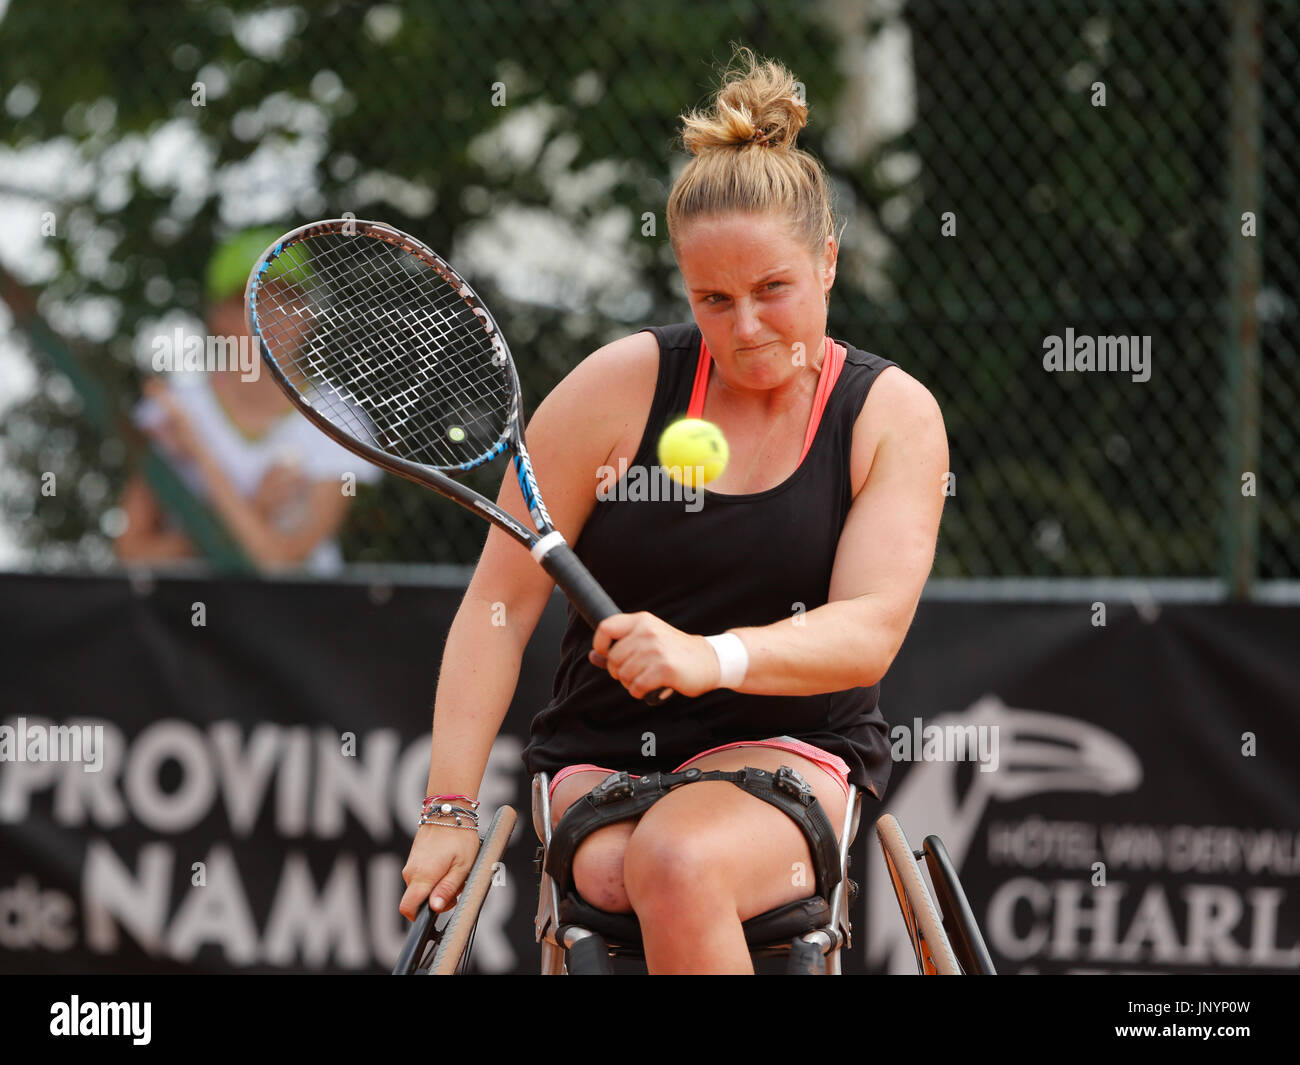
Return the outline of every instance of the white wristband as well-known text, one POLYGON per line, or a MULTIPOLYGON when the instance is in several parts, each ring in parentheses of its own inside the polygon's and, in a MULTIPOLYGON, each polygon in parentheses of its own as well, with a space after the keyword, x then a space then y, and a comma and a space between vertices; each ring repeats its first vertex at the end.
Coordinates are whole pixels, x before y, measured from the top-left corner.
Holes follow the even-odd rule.
POLYGON ((736 689, 743 682, 749 663, 748 653, 743 642, 737 635, 728 633, 705 637, 712 646, 720 664, 720 687, 736 689))

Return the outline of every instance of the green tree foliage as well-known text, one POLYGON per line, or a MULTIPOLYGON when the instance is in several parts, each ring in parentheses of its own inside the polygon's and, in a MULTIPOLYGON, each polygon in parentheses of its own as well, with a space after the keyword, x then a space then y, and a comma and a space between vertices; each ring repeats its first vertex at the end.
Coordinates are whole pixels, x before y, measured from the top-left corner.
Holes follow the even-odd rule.
MULTIPOLYGON (((848 223, 829 331, 897 362, 935 392, 948 426, 957 491, 947 502, 935 574, 1208 577, 1219 573, 1227 504, 1239 479, 1228 438, 1233 295, 1258 305, 1262 395, 1258 481, 1260 577, 1295 577, 1300 568, 1296 409, 1300 399, 1296 310, 1299 144, 1295 115, 1300 6, 1263 0, 1260 203, 1244 203, 1231 181, 1231 5, 1107 0, 789 4, 557 0, 544 4, 267 5, 259 3, 79 4, 14 0, 0 24, 10 149, 72 145, 88 177, 69 175, 49 248, 59 265, 42 283, 41 306, 61 328, 90 334, 81 346, 114 392, 128 400, 139 393, 140 339, 168 309, 199 314, 203 268, 217 239, 246 224, 292 225, 349 211, 409 229, 467 271, 502 323, 517 356, 529 410, 590 350, 643 324, 686 318, 663 220, 680 112, 705 101, 735 41, 781 60, 804 81, 813 115, 800 141, 827 162, 848 223), (1042 365, 1044 338, 1065 333, 1151 337, 1150 381, 1119 374, 1047 374, 1042 365), (1240 240, 1258 239, 1263 268, 1259 291, 1240 296, 1229 267, 1240 240), (875 106, 916 91, 912 118, 900 131, 873 129, 875 106), (902 81, 860 76, 886 69, 889 56, 905 58, 902 81), (1243 210, 1258 212, 1258 237, 1238 234, 1243 210), (206 85, 206 106, 193 105, 195 82, 206 85)), ((41 362, 39 393, 7 414, 0 435, 11 473, 0 491, 36 546, 83 560, 108 557, 98 518, 122 487, 125 452, 82 419, 76 391, 41 362), (38 502, 38 475, 59 471, 60 497, 38 502)), ((472 563, 487 531, 481 521, 406 483, 390 477, 357 499, 344 534, 347 558, 472 563)), ((471 483, 494 493, 501 467, 471 483)))
MULTIPOLYGON (((15 0, 0 23, 5 54, 0 97, 22 85, 38 99, 7 131, 8 146, 21 150, 70 140, 93 179, 69 183, 70 196, 50 206, 58 220, 58 269, 43 285, 41 307, 60 324, 93 305, 112 321, 103 340, 78 345, 110 390, 130 405, 140 386, 139 334, 168 309, 200 315, 202 272, 218 239, 247 224, 292 225, 349 211, 409 230, 453 260, 476 232, 495 231, 498 244, 530 251, 530 262, 553 231, 580 255, 551 262, 532 301, 506 295, 482 271, 467 270, 512 340, 529 410, 590 350, 643 324, 685 318, 663 220, 679 112, 704 100, 734 41, 781 59, 805 81, 810 99, 832 100, 838 91, 830 32, 801 4, 774 15, 753 4, 555 2, 547 5, 431 3, 374 6, 354 3, 269 7, 263 3, 85 4, 15 0), (626 268, 595 284, 612 253, 626 268), (645 213, 654 216, 654 234, 642 234, 645 213)), ((56 560, 106 560, 109 553, 97 522, 125 482, 124 449, 85 423, 74 390, 39 362, 40 389, 6 417, 2 437, 11 468, 4 505, 21 519, 29 543, 56 560), (57 470, 61 487, 58 507, 35 501, 42 470, 57 470)), ((353 560, 472 562, 487 526, 412 485, 388 477, 357 500, 344 533, 345 555, 353 560)), ((503 466, 473 485, 494 493, 503 466)))

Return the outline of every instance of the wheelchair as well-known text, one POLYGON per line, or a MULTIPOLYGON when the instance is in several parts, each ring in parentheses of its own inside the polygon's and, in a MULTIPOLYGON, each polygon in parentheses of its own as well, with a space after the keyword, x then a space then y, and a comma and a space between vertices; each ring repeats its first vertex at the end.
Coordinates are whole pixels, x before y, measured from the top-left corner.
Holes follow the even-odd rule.
MULTIPOLYGON (((922 851, 913 852, 894 816, 884 813, 875 824, 880 847, 922 975, 997 974, 971 908, 941 840, 933 835, 926 837, 922 851), (924 859, 938 898, 931 894, 916 859, 924 859)), ((575 890, 564 893, 546 868, 552 841, 549 774, 537 773, 532 780, 532 824, 539 843, 534 865, 541 878, 534 935, 541 948, 542 975, 611 975, 613 958, 644 958, 639 925, 634 914, 615 914, 593 908, 575 890)), ((746 920, 742 926, 752 959, 785 957, 785 972, 800 975, 841 974, 840 951, 853 945, 850 910, 860 891, 848 875, 850 854, 861 820, 862 794, 850 783, 844 822, 838 835, 839 876, 828 896, 815 894, 746 920)), ((466 971, 475 923, 516 820, 515 810, 504 805, 493 818, 455 906, 445 915, 436 915, 425 905, 413 923, 393 971, 395 975, 449 974, 466 971)))

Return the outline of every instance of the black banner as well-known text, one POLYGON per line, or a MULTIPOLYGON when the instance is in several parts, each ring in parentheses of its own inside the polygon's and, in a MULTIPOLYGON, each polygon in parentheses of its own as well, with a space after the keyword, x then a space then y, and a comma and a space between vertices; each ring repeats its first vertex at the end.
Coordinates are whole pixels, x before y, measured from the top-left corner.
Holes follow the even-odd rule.
MULTIPOLYGON (((408 926, 397 910, 405 861, 427 775, 432 698, 444 640, 463 588, 90 578, 0 577, 0 841, 0 970, 13 973, 388 972, 408 926)), ((1300 771, 1295 758, 1300 727, 1300 609, 1270 606, 962 603, 925 602, 883 687, 882 709, 894 732, 896 767, 885 805, 868 800, 854 853, 854 877, 862 884, 845 971, 916 971, 872 827, 882 811, 895 813, 916 849, 933 832, 950 850, 1000 972, 1284 972, 1300 968, 1300 771)), ((503 881, 490 895, 474 944, 480 972, 534 972, 540 959, 531 928, 538 898, 527 781, 519 758, 531 714, 548 698, 564 615, 555 598, 528 647, 518 687, 480 791, 486 809, 508 801, 521 813, 503 881)))

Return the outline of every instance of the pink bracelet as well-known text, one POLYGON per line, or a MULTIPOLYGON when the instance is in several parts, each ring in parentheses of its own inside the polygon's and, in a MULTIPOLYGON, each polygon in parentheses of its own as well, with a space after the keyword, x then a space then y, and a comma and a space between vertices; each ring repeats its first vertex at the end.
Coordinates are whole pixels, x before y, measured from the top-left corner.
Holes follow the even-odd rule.
POLYGON ((471 809, 479 809, 479 802, 464 795, 438 795, 426 797, 423 803, 422 812, 426 815, 432 805, 446 801, 460 800, 469 805, 471 809))

